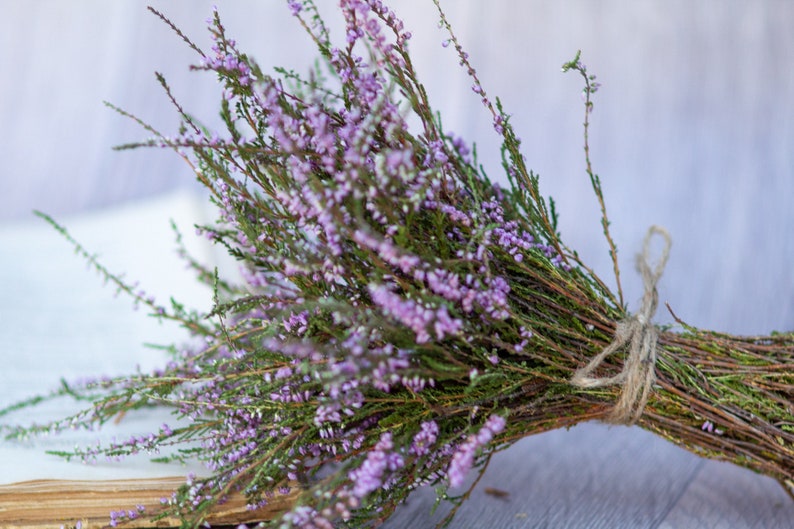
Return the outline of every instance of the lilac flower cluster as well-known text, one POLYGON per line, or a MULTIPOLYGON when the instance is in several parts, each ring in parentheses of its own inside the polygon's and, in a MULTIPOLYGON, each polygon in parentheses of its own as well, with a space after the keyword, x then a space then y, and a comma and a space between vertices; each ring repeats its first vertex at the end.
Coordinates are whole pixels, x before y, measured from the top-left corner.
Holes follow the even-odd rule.
POLYGON ((390 343, 380 346, 373 346, 371 342, 376 335, 364 341, 360 334, 354 331, 341 345, 341 352, 330 355, 327 369, 326 394, 344 405, 343 413, 351 414, 351 406, 358 409, 364 403, 360 388, 371 387, 380 391, 389 392, 396 386, 401 385, 415 392, 421 391, 426 385, 435 386, 435 380, 404 374, 410 367, 410 351, 396 347, 390 343))
POLYGON ((358 498, 364 498, 371 492, 386 485, 388 478, 388 473, 396 471, 404 466, 404 459, 400 454, 393 451, 394 447, 391 434, 387 432, 381 435, 380 439, 373 449, 368 454, 361 466, 350 473, 350 479, 353 485, 351 491, 352 495, 358 498))
POLYGON ((253 81, 251 68, 247 61, 243 60, 236 48, 236 42, 232 39, 226 38, 224 29, 220 22, 217 9, 215 9, 213 16, 207 20, 214 42, 212 49, 213 55, 209 57, 205 56, 203 61, 196 69, 210 70, 218 73, 224 79, 233 79, 242 86, 250 86, 253 81))
POLYGON ((414 437, 410 449, 410 453, 419 457, 427 455, 435 443, 439 433, 439 429, 437 423, 433 421, 422 422, 419 432, 414 437))
POLYGON ((520 231, 519 226, 517 221, 511 221, 505 222, 502 206, 494 199, 482 203, 483 214, 488 221, 496 225, 492 232, 492 236, 496 239, 496 244, 511 255, 516 261, 520 262, 523 258, 523 252, 535 247, 539 246, 532 235, 525 231, 520 231))
MULTIPOLYGON (((255 456, 259 444, 258 439, 262 432, 261 423, 261 418, 256 414, 244 409, 234 409, 225 413, 221 427, 212 431, 202 445, 205 450, 207 465, 210 470, 217 470, 238 466, 242 466, 241 463, 255 456)), ((270 431, 275 435, 281 434, 277 428, 270 431)), ((245 400, 239 404, 245 406, 245 400)))
POLYGON ((374 303, 383 309, 385 313, 399 321, 415 333, 417 343, 422 344, 428 342, 431 337, 428 328, 432 328, 436 339, 442 340, 448 335, 455 335, 461 331, 463 324, 461 320, 451 317, 445 305, 442 305, 435 309, 422 305, 411 299, 405 299, 391 291, 383 285, 370 285, 370 294, 374 303))
POLYGON ((146 508, 142 505, 137 505, 135 509, 119 510, 112 510, 110 513, 110 519, 109 523, 110 527, 116 527, 122 525, 126 522, 134 520, 144 515, 146 508))
POLYGON ((715 428, 715 425, 711 421, 707 420, 701 425, 701 430, 710 433, 717 435, 722 435, 726 432, 718 428, 715 428))
MULTIPOLYGON (((127 456, 141 454, 155 455, 159 454, 163 441, 171 437, 174 433, 167 424, 163 424, 158 433, 151 433, 144 435, 133 435, 123 441, 119 441, 114 437, 106 444, 102 444, 98 441, 93 445, 84 448, 76 447, 73 454, 79 457, 84 464, 97 464, 101 455, 108 462, 119 462, 127 456)), ((64 428, 60 425, 56 425, 56 429, 52 433, 64 428)), ((75 420, 73 429, 78 428, 75 420)))
POLYGON ((470 435, 458 448, 452 457, 448 470, 448 479, 450 487, 458 487, 462 485, 466 476, 473 466, 477 452, 491 442, 494 436, 498 434, 504 429, 506 422, 504 418, 498 415, 492 415, 485 422, 476 435, 470 435))
POLYGON ((405 44, 411 37, 410 31, 405 33, 403 23, 381 0, 342 0, 341 4, 347 27, 347 44, 355 44, 358 40, 366 37, 383 58, 382 61, 397 62, 402 61, 397 51, 405 48, 405 44), (383 22, 393 31, 395 38, 394 43, 388 43, 378 18, 383 22))
POLYGON ((532 331, 528 329, 523 326, 520 326, 519 331, 519 335, 521 339, 519 343, 514 345, 515 352, 519 353, 523 352, 524 348, 528 345, 530 340, 533 336, 532 331))

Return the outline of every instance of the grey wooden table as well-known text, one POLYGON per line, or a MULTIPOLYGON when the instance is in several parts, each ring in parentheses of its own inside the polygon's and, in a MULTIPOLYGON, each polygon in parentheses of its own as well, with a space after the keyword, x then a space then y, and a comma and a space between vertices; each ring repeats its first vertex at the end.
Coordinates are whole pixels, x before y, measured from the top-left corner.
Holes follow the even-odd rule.
MULTIPOLYGON (((580 81, 560 72, 560 65, 582 48, 584 60, 604 85, 597 97, 591 133, 593 161, 603 181, 629 301, 641 298, 640 280, 632 275, 632 259, 649 224, 664 224, 674 237, 673 253, 660 286, 660 298, 691 324, 736 333, 757 333, 794 328, 794 207, 794 4, 783 0, 762 2, 723 1, 500 1, 448 0, 450 18, 490 94, 501 96, 523 141, 529 165, 541 174, 543 191, 557 198, 563 236, 601 276, 609 278, 611 266, 597 224, 599 216, 582 168, 580 81)), ((111 145, 141 138, 144 133, 100 105, 106 99, 135 112, 165 131, 175 131, 177 120, 153 79, 152 70, 164 71, 182 102, 212 124, 218 91, 211 80, 186 71, 193 54, 145 9, 143 0, 63 2, 55 0, 4 1, 0 21, 0 220, 24 219, 34 207, 58 215, 117 203, 194 184, 186 168, 168 152, 113 153, 111 145)), ((587 425, 526 439, 498 455, 453 526, 464 528, 595 527, 794 528, 794 503, 775 482, 729 465, 699 459, 638 428, 587 425), (507 492, 502 498, 484 493, 485 486, 507 492)), ((415 0, 397 5, 413 32, 416 65, 449 129, 477 142, 486 170, 498 174, 498 152, 488 119, 475 100, 449 49, 443 49, 431 2, 415 0)), ((264 65, 310 65, 310 47, 280 1, 217 1, 230 33, 264 65)), ((202 29, 211 1, 154 1, 203 46, 209 41, 202 29)), ((388 525, 390 529, 433 526, 428 514, 433 495, 420 490, 388 525)), ((658 322, 670 322, 670 316, 660 312, 658 322)))

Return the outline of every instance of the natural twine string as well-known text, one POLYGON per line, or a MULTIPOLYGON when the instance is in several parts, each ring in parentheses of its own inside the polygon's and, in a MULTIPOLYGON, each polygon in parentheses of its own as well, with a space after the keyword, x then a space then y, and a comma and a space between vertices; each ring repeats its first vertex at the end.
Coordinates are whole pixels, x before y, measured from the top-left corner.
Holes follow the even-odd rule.
POLYGON ((644 293, 640 310, 636 314, 618 322, 613 340, 608 346, 585 366, 576 371, 571 380, 572 385, 582 388, 592 388, 619 385, 623 386, 620 398, 607 419, 610 423, 632 425, 640 418, 655 380, 655 366, 657 358, 657 349, 658 331, 651 321, 658 304, 658 295, 656 285, 667 262, 672 241, 670 235, 664 228, 655 225, 650 227, 644 239, 642 254, 637 255, 637 268, 643 278, 644 293), (605 358, 624 347, 628 343, 628 355, 621 372, 615 376, 602 378, 595 378, 591 376, 605 358), (653 271, 649 265, 650 241, 654 233, 664 237, 665 244, 663 251, 653 271))

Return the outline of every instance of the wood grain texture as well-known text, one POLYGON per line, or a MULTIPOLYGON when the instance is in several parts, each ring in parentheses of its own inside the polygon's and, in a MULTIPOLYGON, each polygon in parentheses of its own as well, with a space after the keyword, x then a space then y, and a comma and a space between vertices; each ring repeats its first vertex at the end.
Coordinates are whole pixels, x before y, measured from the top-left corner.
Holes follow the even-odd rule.
MULTIPOLYGON (((161 498, 168 498, 185 480, 180 477, 155 479, 94 481, 39 480, 0 486, 0 526, 4 529, 57 529, 64 525, 72 527, 79 521, 84 529, 97 529, 108 526, 111 511, 135 512, 137 517, 124 521, 123 527, 135 528, 158 527, 179 527, 179 520, 174 518, 164 518, 156 522, 149 521, 151 516, 159 508, 161 498), (137 506, 146 507, 144 512, 138 513, 137 506)), ((207 522, 217 525, 236 525, 254 520, 269 519, 273 513, 281 512, 292 504, 295 496, 295 492, 288 495, 275 496, 264 508, 254 511, 247 509, 245 498, 239 495, 232 495, 227 502, 215 508, 207 518, 207 522)))
MULTIPOLYGON (((629 428, 588 423, 579 425, 567 431, 557 431, 527 438, 494 456, 483 478, 459 512, 452 527, 469 529, 490 528, 530 529, 551 528, 655 529, 715 527, 784 529, 791 527, 794 520, 794 504, 777 482, 732 465, 704 460, 636 427, 629 428), (508 493, 508 497, 496 497, 486 492, 487 487, 508 493)), ((435 497, 434 490, 424 489, 414 493, 385 527, 389 529, 404 529, 416 527, 432 527, 448 512, 442 508, 434 516, 430 515, 435 497)))
MULTIPOLYGON (((789 236, 794 222, 794 31, 794 3, 782 0, 764 2, 667 0, 626 3, 622 1, 456 0, 443 3, 489 94, 501 96, 523 141, 529 166, 541 174, 543 193, 554 195, 561 213, 562 236, 606 279, 611 267, 597 224, 598 214, 583 173, 578 80, 559 74, 559 66, 579 49, 604 86, 597 95, 591 133, 593 161, 602 179, 624 275, 626 298, 632 305, 641 295, 641 281, 632 275, 633 257, 649 224, 663 224, 674 235, 673 254, 660 284, 660 297, 690 324, 735 333, 761 333, 794 328, 794 237, 789 236)), ((184 166, 166 153, 115 154, 110 146, 142 137, 143 133, 100 106, 107 99, 136 112, 170 133, 177 127, 168 104, 152 80, 151 70, 164 70, 182 103, 212 124, 218 90, 186 71, 192 55, 145 11, 146 0, 93 0, 66 4, 57 0, 6 3, 0 22, 0 101, 2 165, 0 169, 0 219, 24 219, 32 207, 64 215, 192 184, 184 166)), ((586 425, 527 439, 495 457, 488 472, 452 527, 466 528, 788 528, 794 526, 794 504, 775 482, 734 467, 706 462, 639 429, 586 425), (486 486, 509 492, 507 499, 483 493, 486 486)), ((429 1, 403 1, 398 6, 414 33, 413 46, 417 67, 448 128, 478 143, 486 169, 498 176, 498 150, 486 115, 480 109, 449 50, 444 50, 429 1)), ((201 42, 206 43, 202 27, 211 3, 217 3, 229 29, 263 66, 307 64, 305 40, 277 1, 152 1, 201 42)), ((417 491, 389 523, 388 529, 432 527, 432 491, 417 491)), ((660 310, 659 322, 672 320, 660 310)))
POLYGON ((697 474, 665 518, 658 529, 674 529, 685 527, 694 529, 741 528, 755 529, 770 528, 785 528, 794 526, 794 503, 778 483, 729 464, 712 461, 707 461, 699 467, 697 474))

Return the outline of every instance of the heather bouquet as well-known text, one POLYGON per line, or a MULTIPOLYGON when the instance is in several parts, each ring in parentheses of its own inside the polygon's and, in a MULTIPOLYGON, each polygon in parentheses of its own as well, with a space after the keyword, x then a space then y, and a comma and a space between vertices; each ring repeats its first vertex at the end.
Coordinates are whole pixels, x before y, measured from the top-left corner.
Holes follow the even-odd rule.
MULTIPOLYGON (((10 438, 77 427, 93 428, 139 409, 161 407, 173 410, 174 422, 144 436, 108 445, 80 447, 64 456, 87 461, 148 452, 165 461, 199 460, 208 466, 208 477, 189 476, 184 486, 145 516, 180 518, 185 528, 202 525, 213 508, 237 493, 246 496, 252 521, 262 520, 261 509, 279 495, 294 495, 294 505, 265 524, 276 527, 379 526, 417 486, 435 486, 439 499, 459 506, 494 453, 522 437, 595 419, 638 425, 703 456, 730 461, 778 479, 790 492, 794 487, 794 334, 738 337, 697 329, 680 322, 676 332, 655 327, 656 289, 671 240, 664 230, 653 227, 637 265, 646 285, 642 307, 632 315, 623 300, 617 258, 599 180, 590 165, 587 132, 597 82, 577 56, 562 67, 583 79, 585 160, 590 183, 601 210, 606 249, 612 257, 617 291, 613 293, 560 237, 553 199, 543 197, 538 176, 528 169, 507 112, 487 94, 439 6, 439 19, 454 53, 502 141, 502 164, 509 186, 495 185, 479 166, 474 148, 444 128, 413 68, 409 51, 410 34, 394 12, 377 0, 340 1, 347 32, 334 40, 310 0, 287 4, 320 53, 319 67, 307 74, 262 68, 227 36, 217 12, 209 23, 215 45, 205 53, 156 11, 198 55, 194 69, 216 75, 225 92, 220 105, 225 131, 209 131, 172 97, 182 123, 177 135, 164 135, 141 122, 153 137, 122 148, 170 147, 190 165, 218 208, 218 222, 196 228, 238 261, 241 275, 228 278, 185 255, 199 279, 214 288, 214 306, 204 314, 176 303, 162 306, 107 270, 60 226, 49 219, 99 272, 159 318, 179 322, 196 339, 170 349, 171 359, 160 371, 65 385, 46 398, 74 397, 91 401, 85 411, 43 426, 4 428, 10 438), (652 259, 654 241, 663 242, 662 255, 652 259)), ((138 514, 121 505, 108 522, 116 527, 138 514)), ((2 415, 39 402, 38 398, 3 409, 2 415)))

